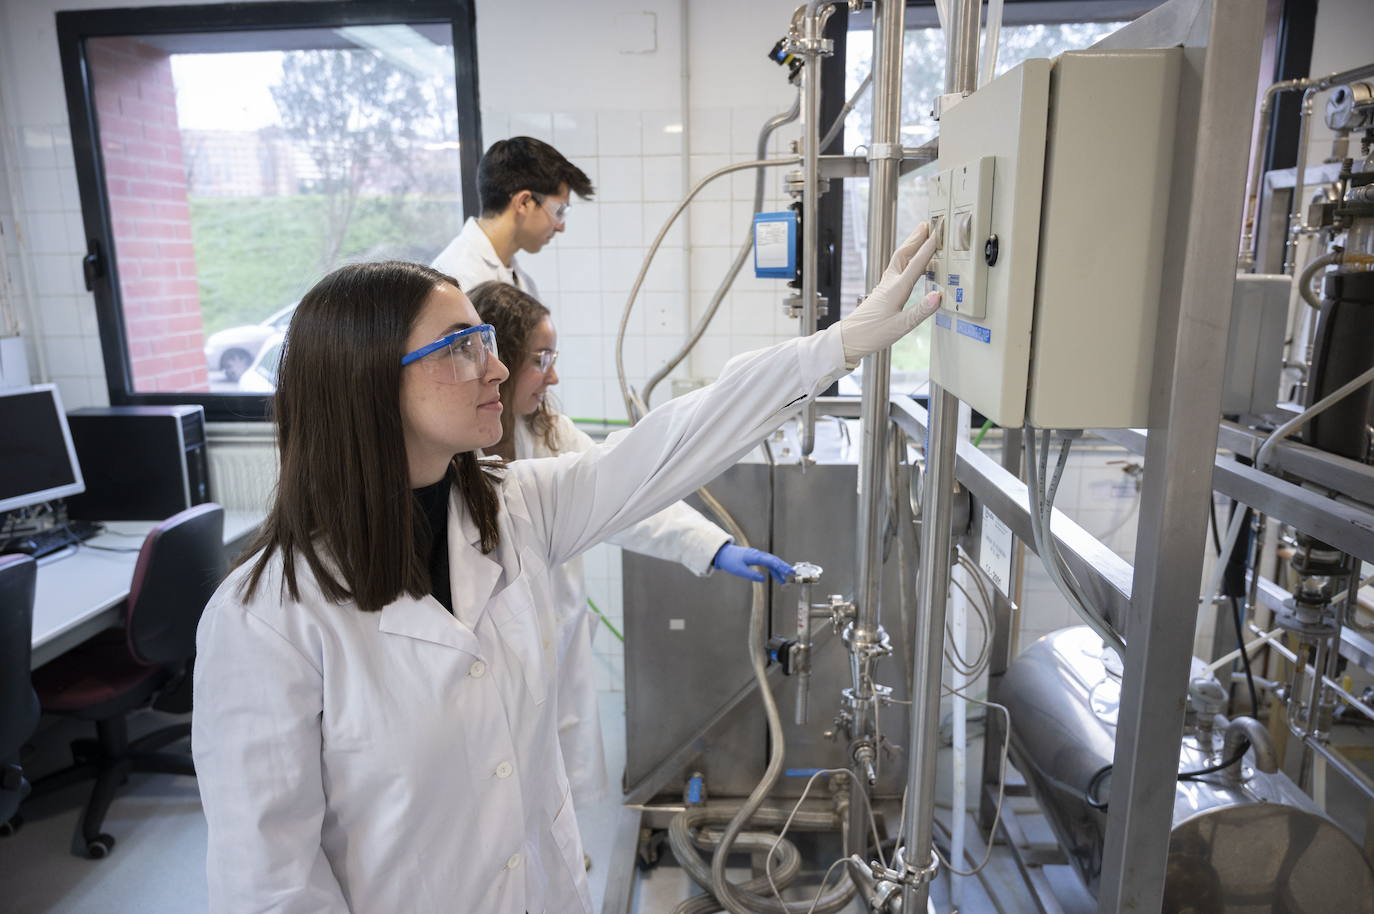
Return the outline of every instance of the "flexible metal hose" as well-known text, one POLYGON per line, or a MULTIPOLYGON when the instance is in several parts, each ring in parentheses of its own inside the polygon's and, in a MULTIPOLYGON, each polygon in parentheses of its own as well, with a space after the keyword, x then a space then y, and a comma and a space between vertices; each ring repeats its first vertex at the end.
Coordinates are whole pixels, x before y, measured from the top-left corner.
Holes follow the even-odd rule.
MULTIPOLYGON (((707 893, 686 899, 674 908, 673 914, 705 914, 722 911, 721 905, 710 892, 710 867, 702 860, 698 850, 714 850, 719 844, 722 835, 695 830, 705 825, 725 825, 733 814, 727 810, 697 807, 681 812, 670 821, 669 840, 675 859, 707 893)), ((756 853, 775 853, 776 864, 772 871, 774 884, 781 888, 794 882, 801 870, 801 855, 794 843, 769 832, 744 832, 735 843, 735 850, 756 853)), ((780 827, 786 822, 786 811, 774 808, 771 815, 757 817, 752 824, 780 827)), ((765 875, 748 880, 741 887, 753 892, 767 892, 771 886, 765 875)), ((815 827, 834 825, 834 816, 826 816, 826 823, 815 827)))
MULTIPOLYGON (((673 371, 698 343, 710 325, 753 248, 753 226, 751 222, 746 237, 729 269, 716 290, 709 304, 692 333, 681 349, 647 380, 639 399, 647 406, 651 401, 651 395, 656 386, 673 371)), ((757 140, 756 159, 761 161, 766 158, 768 141, 775 130, 797 119, 800 109, 800 93, 789 109, 768 119, 761 129, 757 140)), ((753 212, 760 212, 762 208, 765 178, 764 169, 760 168, 756 171, 753 212)))
MULTIPOLYGON (((696 882, 710 891, 712 883, 712 870, 701 858, 696 848, 702 844, 715 845, 718 853, 722 837, 709 837, 704 834, 694 841, 693 830, 705 825, 728 823, 732 817, 731 811, 706 807, 693 807, 675 816, 669 827, 669 841, 675 858, 696 882)), ((800 855, 795 846, 785 838, 779 841, 776 835, 758 832, 742 832, 733 843, 733 851, 768 851, 777 843, 777 863, 772 870, 774 883, 780 888, 793 882, 800 869, 800 855), (755 847, 755 839, 761 836, 765 839, 761 847, 755 847), (796 855, 796 866, 790 866, 790 855, 796 855)), ((802 830, 817 831, 833 830, 840 826, 834 813, 800 810, 792 818, 791 826, 802 830)), ((749 826, 784 827, 792 810, 778 806, 766 805, 759 808, 750 819, 749 826)), ((674 914, 703 914, 724 910, 722 903, 712 895, 690 898, 675 909, 674 914)), ((753 895, 772 891, 765 875, 740 884, 736 887, 753 895)))
POLYGON ((616 361, 617 375, 629 418, 633 423, 647 410, 643 400, 630 389, 624 366, 624 341, 635 302, 654 258, 667 234, 676 220, 700 191, 711 182, 728 174, 747 169, 800 164, 801 156, 792 155, 766 161, 754 161, 732 164, 713 171, 698 181, 670 215, 651 244, 628 296, 621 318, 616 339, 616 361))

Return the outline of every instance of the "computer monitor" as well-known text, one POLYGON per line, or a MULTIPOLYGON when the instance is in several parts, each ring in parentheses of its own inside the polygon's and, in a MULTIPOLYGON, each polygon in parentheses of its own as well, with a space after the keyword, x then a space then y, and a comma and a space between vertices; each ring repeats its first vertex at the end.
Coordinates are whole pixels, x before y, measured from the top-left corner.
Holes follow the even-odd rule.
POLYGON ((51 383, 0 391, 0 513, 83 492, 85 485, 58 390, 51 383))

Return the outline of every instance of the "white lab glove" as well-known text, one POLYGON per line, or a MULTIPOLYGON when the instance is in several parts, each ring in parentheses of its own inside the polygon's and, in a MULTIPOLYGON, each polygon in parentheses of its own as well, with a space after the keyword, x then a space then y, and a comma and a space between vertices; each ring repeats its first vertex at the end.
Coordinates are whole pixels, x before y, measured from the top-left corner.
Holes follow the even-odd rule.
POLYGON ((863 357, 891 346, 940 308, 941 295, 937 289, 909 309, 903 310, 919 278, 923 275, 935 249, 936 239, 930 236, 928 223, 922 222, 896 249, 878 284, 851 314, 839 322, 842 343, 847 366, 852 369, 863 357))

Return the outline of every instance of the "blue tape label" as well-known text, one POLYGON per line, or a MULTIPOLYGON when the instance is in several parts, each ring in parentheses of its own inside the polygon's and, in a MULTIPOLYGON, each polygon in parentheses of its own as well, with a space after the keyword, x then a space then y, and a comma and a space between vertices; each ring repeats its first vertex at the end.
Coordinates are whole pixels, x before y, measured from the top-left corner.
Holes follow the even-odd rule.
POLYGON ((960 285, 960 274, 949 274, 947 278, 947 285, 952 286, 956 286, 960 285))
POLYGON ((958 333, 969 337, 983 343, 990 343, 991 339, 991 332, 990 328, 985 327, 967 322, 959 319, 957 329, 958 333))
POLYGON ((820 768, 792 768, 784 770, 787 777, 810 777, 825 769, 820 768))
POLYGON ((956 288, 955 301, 958 302, 963 302, 964 298, 964 291, 962 287, 956 288))
POLYGON ((935 322, 938 327, 945 329, 949 329, 951 326, 951 319, 947 314, 941 313, 937 313, 935 317, 935 322))

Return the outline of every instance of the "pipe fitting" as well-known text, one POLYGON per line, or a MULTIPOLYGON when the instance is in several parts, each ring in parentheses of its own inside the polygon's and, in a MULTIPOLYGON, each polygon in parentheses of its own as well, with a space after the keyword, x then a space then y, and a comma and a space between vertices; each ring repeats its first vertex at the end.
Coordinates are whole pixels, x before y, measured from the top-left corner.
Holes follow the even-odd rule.
MULTIPOLYGON (((1242 745, 1248 742, 1253 753, 1256 769, 1264 773, 1272 774, 1278 771, 1278 756, 1266 728, 1254 718, 1242 716, 1234 719, 1227 725, 1224 733, 1222 755, 1224 759, 1230 759, 1240 753, 1242 745)), ((1237 764, 1230 769, 1232 777, 1239 780, 1243 772, 1243 764, 1237 764)))

